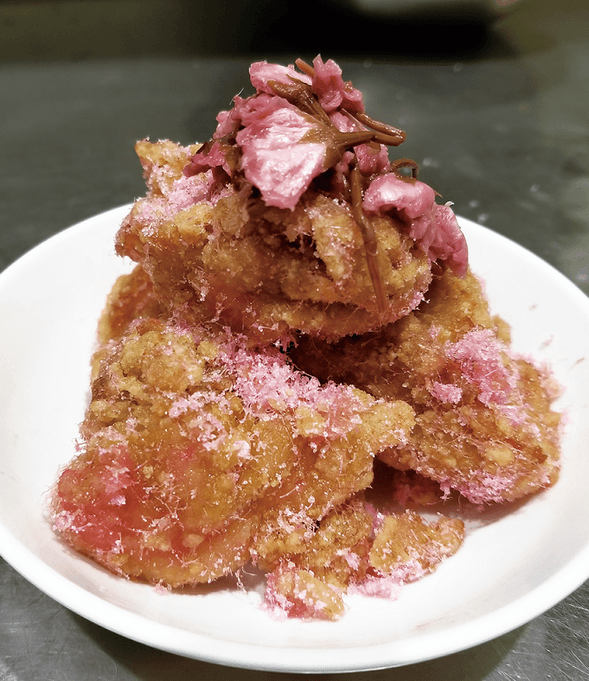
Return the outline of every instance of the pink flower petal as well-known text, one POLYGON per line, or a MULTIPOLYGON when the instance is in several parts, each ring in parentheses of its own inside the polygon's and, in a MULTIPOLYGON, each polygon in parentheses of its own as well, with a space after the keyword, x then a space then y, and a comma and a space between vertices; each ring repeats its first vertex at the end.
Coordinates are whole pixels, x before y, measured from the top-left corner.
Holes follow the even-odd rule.
POLYGON ((221 167, 230 175, 231 171, 226 161, 225 152, 218 141, 215 141, 210 147, 199 150, 190 160, 183 170, 184 176, 192 176, 210 169, 221 167))
POLYGON ((435 209, 436 213, 435 218, 437 226, 438 238, 435 248, 441 258, 447 260, 450 267, 458 276, 465 276, 468 266, 468 247, 466 239, 459 226, 455 214, 449 205, 436 205, 435 209))
POLYGON ((310 77, 295 70, 294 65, 285 66, 269 63, 265 61, 253 63, 250 67, 249 71, 251 83, 259 93, 276 94, 269 84, 269 81, 274 81, 288 85, 293 85, 293 78, 306 84, 311 86, 311 81, 310 77))
POLYGON ((392 209, 400 210, 408 218, 413 219, 421 216, 431 210, 435 200, 435 192, 427 185, 418 181, 406 181, 399 178, 392 172, 375 179, 366 191, 363 202, 364 209, 372 213, 386 212, 392 209))
POLYGON ((320 143, 300 143, 301 138, 314 127, 313 123, 292 107, 283 106, 264 116, 252 116, 247 126, 237 134, 236 140, 242 151, 241 166, 247 180, 259 189, 266 204, 282 208, 294 209, 298 201, 313 179, 323 171, 326 147, 320 143))
MULTIPOLYGON (((357 158, 360 171, 365 174, 369 175, 388 171, 390 167, 389 156, 387 146, 380 144, 376 150, 372 145, 366 144, 361 144, 354 147, 354 152, 357 158)), ((367 129, 362 125, 359 122, 339 111, 329 113, 329 117, 334 126, 341 132, 350 132, 367 129)), ((349 164, 353 157, 347 151, 343 158, 347 158, 345 166, 340 164, 336 167, 340 172, 347 173, 349 169, 349 164)))
POLYGON ((493 330, 475 328, 467 333, 458 341, 454 343, 447 343, 445 347, 446 355, 451 359, 458 362, 464 379, 477 387, 479 391, 478 399, 484 404, 488 406, 492 404, 505 404, 516 387, 517 378, 514 374, 509 372, 504 363, 502 355, 506 348, 495 336, 493 330))
POLYGON ((235 133, 243 127, 248 125, 278 109, 291 108, 296 113, 297 109, 281 97, 263 94, 244 99, 238 96, 234 100, 234 108, 228 111, 220 112, 217 117, 219 124, 213 136, 213 142, 207 144, 193 156, 184 170, 184 175, 193 175, 204 170, 222 167, 230 176, 232 172, 226 159, 227 145, 222 144, 224 137, 235 133))
POLYGON ((341 68, 332 60, 325 62, 318 55, 313 62, 315 74, 312 80, 313 88, 323 109, 328 113, 342 107, 352 112, 357 111, 364 111, 363 95, 360 91, 352 87, 351 83, 343 81, 341 68))
POLYGON ((355 147, 354 148, 358 162, 359 169, 364 174, 369 175, 388 171, 390 167, 388 149, 383 145, 379 145, 379 149, 374 149, 370 144, 362 144, 355 147))
POLYGON ((392 173, 376 177, 366 191, 363 202, 363 207, 367 212, 384 213, 395 210, 409 222, 409 236, 416 241, 432 261, 445 260, 450 268, 459 276, 464 276, 468 266, 468 250, 465 238, 460 229, 454 213, 449 205, 436 205, 435 200, 435 192, 427 185, 418 181, 404 181, 392 173))

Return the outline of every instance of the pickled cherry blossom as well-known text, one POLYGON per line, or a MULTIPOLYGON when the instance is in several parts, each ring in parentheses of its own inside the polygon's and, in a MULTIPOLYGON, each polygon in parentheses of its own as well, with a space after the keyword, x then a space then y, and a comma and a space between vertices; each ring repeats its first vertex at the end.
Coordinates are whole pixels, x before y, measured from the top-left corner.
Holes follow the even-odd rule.
POLYGON ((351 198, 354 215, 364 238, 369 269, 377 298, 383 298, 382 283, 376 261, 376 242, 370 220, 364 219, 364 213, 396 213, 407 226, 407 233, 433 261, 443 259, 456 274, 465 275, 468 264, 467 245, 449 205, 437 205, 433 188, 416 179, 416 163, 404 159, 390 164, 387 146, 396 146, 404 140, 405 132, 371 119, 365 112, 363 96, 350 82, 343 80, 341 68, 332 60, 325 61, 318 55, 311 66, 298 59, 296 65, 283 66, 262 61, 251 64, 249 74, 257 93, 247 98, 235 97, 233 108, 217 115, 218 125, 212 139, 195 154, 183 172, 188 176, 211 169, 223 172, 233 180, 240 176, 259 190, 265 205, 292 210, 317 177, 330 169, 335 169, 331 179, 333 191, 346 200, 352 172, 356 173, 355 190, 351 198), (414 178, 403 178, 397 172, 398 166, 407 164, 414 169, 414 178))
POLYGON ((408 234, 432 260, 445 260, 455 273, 462 277, 466 272, 468 263, 468 251, 465 238, 460 229, 455 216, 449 205, 439 205, 435 203, 435 193, 432 188, 420 181, 400 178, 394 173, 387 173, 376 178, 372 181, 365 193, 362 205, 367 212, 376 213, 389 213, 395 210, 409 225, 408 234))
POLYGON ((313 89, 318 98, 321 105, 325 111, 329 113, 338 109, 343 108, 351 112, 364 112, 364 103, 362 93, 352 86, 351 82, 343 81, 341 68, 331 58, 325 62, 318 56, 313 60, 314 74, 312 81, 313 89))
POLYGON ((304 137, 316 127, 300 114, 291 108, 283 107, 253 121, 238 133, 236 139, 242 150, 241 167, 247 180, 259 189, 266 205, 289 209, 293 209, 314 178, 323 172, 326 150, 325 143, 301 143, 304 137))

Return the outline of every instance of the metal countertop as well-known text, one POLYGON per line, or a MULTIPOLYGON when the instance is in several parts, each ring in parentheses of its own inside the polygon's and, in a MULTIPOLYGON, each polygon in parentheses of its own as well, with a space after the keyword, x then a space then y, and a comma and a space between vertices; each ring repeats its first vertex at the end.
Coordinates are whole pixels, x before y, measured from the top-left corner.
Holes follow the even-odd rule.
MULTIPOLYGON (((184 143, 208 139, 214 129, 214 117, 247 83, 247 66, 254 57, 291 61, 296 56, 312 58, 315 50, 339 60, 347 77, 364 92, 369 114, 407 130, 403 154, 419 161, 422 179, 453 203, 456 212, 507 236, 543 257, 589 294, 589 40, 589 9, 581 2, 571 2, 554 7, 531 1, 477 36, 469 48, 408 55, 383 51, 336 54, 304 40, 300 56, 293 41, 279 55, 276 42, 269 41, 272 53, 260 49, 244 55, 206 53, 158 50, 129 54, 120 48, 67 57, 58 52, 40 59, 23 53, 0 64, 0 271, 47 237, 83 219, 130 201, 144 193, 144 184, 132 145, 141 137, 168 138, 184 143)), ((296 675, 229 669, 170 655, 122 638, 71 613, 37 590, 0 558, 0 681, 170 680, 234 678, 238 681, 300 677, 296 675)), ((565 601, 524 627, 476 648, 438 660, 397 669, 350 674, 355 681, 407 681, 418 679, 481 681, 589 678, 589 586, 588 582, 565 601)), ((8 320, 2 320, 2 333, 11 332, 8 320)), ((0 23, 7 7, 16 3, 0 4, 0 23)))

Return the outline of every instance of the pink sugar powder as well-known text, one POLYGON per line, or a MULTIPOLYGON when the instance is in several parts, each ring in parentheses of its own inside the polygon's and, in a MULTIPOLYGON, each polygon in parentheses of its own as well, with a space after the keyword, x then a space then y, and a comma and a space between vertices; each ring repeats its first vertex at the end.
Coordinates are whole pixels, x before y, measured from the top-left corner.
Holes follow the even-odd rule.
POLYGON ((247 409, 261 418, 273 418, 277 411, 289 411, 293 413, 304 405, 314 412, 319 412, 322 418, 321 429, 322 437, 335 438, 345 434, 355 425, 361 422, 358 413, 366 409, 349 386, 330 383, 323 385, 315 378, 303 374, 294 370, 279 351, 272 349, 254 354, 230 342, 225 346, 222 358, 225 364, 235 375, 235 391, 243 401, 247 409))
MULTIPOLYGON (((288 564, 280 567, 268 575, 265 593, 265 606, 267 610, 280 619, 288 617, 306 619, 331 619, 328 612, 329 604, 323 601, 307 587, 293 564, 288 564), (279 588, 282 576, 290 574, 292 583, 286 594, 279 588)), ((335 598, 342 595, 342 591, 330 585, 323 584, 326 594, 332 591, 335 598)))
POLYGON ((503 361, 503 354, 506 350, 505 345, 496 338, 492 329, 474 329, 466 333, 457 343, 446 343, 445 352, 448 358, 459 363, 464 378, 479 389, 478 399, 487 406, 494 404, 502 405, 506 403, 517 386, 517 377, 507 369, 503 361))
MULTIPOLYGON (((472 503, 476 505, 485 505, 491 503, 500 502, 504 501, 504 497, 505 491, 511 488, 518 475, 509 476, 503 475, 479 474, 473 479, 460 485, 451 484, 456 490, 472 503)), ((450 485, 447 490, 450 491, 450 485)))
POLYGON ((456 404, 461 400, 463 392, 461 388, 454 384, 444 384, 434 380, 428 387, 429 392, 434 398, 443 403, 456 404))
POLYGON ((174 182, 167 198, 170 209, 172 213, 176 213, 204 200, 209 198, 210 192, 214 182, 213 180, 211 171, 190 177, 182 176, 174 182))
POLYGON ((362 582, 351 585, 348 590, 348 595, 359 595, 393 600, 397 599, 402 589, 404 583, 395 575, 368 575, 362 582))
POLYGON ((134 221, 145 225, 149 233, 159 221, 170 219, 176 214, 202 201, 210 199, 215 185, 212 172, 208 172, 188 177, 182 176, 174 181, 169 189, 165 191, 164 196, 149 196, 136 202, 132 217, 134 221))

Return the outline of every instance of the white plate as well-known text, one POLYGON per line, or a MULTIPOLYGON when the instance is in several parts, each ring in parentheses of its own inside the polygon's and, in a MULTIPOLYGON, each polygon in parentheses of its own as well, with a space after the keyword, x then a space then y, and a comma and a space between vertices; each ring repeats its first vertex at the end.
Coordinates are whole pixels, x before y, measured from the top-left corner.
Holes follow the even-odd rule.
POLYGON ((589 506, 586 502, 586 482, 589 478, 588 429, 589 363, 586 359, 589 334, 589 300, 566 278, 531 253, 483 227, 461 219, 470 247, 472 268, 485 280, 493 309, 512 323, 515 349, 551 363, 566 391, 558 406, 567 413, 562 477, 555 487, 510 510, 492 510, 469 522, 465 545, 434 574, 404 588, 398 601, 350 597, 348 613, 338 622, 275 621, 260 606, 260 594, 227 588, 201 589, 189 594, 165 593, 114 576, 72 552, 55 538, 43 514, 47 493, 61 468, 74 455, 74 442, 88 397, 89 363, 97 319, 115 277, 132 266, 113 254, 113 236, 128 206, 96 216, 57 235, 31 251, 0 275, 0 489, 0 550, 5 559, 37 587, 78 614, 124 636, 170 652, 215 663, 266 670, 301 672, 338 672, 398 666, 442 656, 490 640, 529 621, 567 596, 589 577, 589 506))

